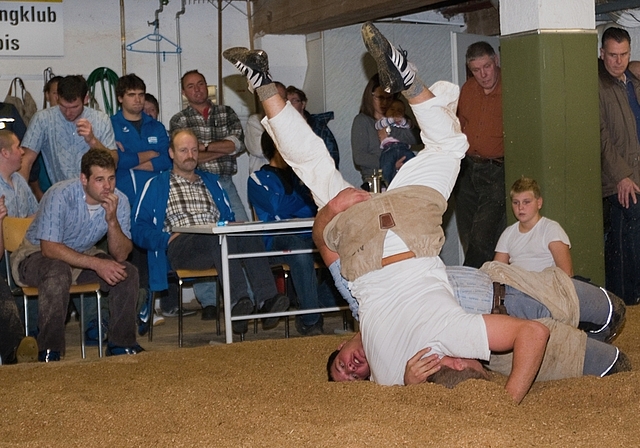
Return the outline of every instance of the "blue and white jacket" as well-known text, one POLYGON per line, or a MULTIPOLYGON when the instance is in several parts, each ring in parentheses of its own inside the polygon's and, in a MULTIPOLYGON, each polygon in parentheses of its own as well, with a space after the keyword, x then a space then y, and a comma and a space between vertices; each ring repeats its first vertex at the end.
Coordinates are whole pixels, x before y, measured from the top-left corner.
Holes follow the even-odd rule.
MULTIPOLYGON (((167 256, 168 243, 171 233, 163 231, 169 194, 171 171, 164 171, 148 181, 143 188, 132 211, 131 228, 132 238, 135 244, 142 248, 147 250, 149 270, 149 282, 151 291, 161 291, 168 288, 167 274, 170 270, 170 265, 167 256)), ((220 213, 220 220, 230 222, 235 221, 235 217, 231 209, 227 195, 218 182, 218 175, 197 170, 196 174, 200 176, 209 190, 220 213)))
POLYGON ((111 119, 116 141, 120 143, 125 150, 121 151, 118 147, 118 160, 116 172, 116 187, 128 196, 130 204, 134 204, 138 190, 152 177, 158 173, 170 169, 173 165, 168 153, 169 145, 169 139, 164 125, 143 112, 140 132, 125 118, 120 109, 111 119), (160 155, 151 160, 153 171, 134 170, 133 168, 139 165, 139 153, 146 151, 157 151, 160 155))

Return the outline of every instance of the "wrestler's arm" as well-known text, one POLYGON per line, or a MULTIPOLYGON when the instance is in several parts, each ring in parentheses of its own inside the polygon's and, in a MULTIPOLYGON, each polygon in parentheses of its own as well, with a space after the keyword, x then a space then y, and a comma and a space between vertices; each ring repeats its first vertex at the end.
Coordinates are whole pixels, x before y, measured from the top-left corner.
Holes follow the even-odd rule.
POLYGON ((315 244, 324 261, 327 266, 331 264, 338 258, 338 254, 327 247, 323 237, 324 229, 335 216, 355 204, 370 199, 371 194, 363 190, 352 188, 348 188, 343 190, 326 204, 324 207, 319 210, 315 218, 312 235, 315 244))
POLYGON ((499 252, 495 252, 494 258, 493 261, 496 261, 501 262, 505 264, 509 264, 509 262, 510 258, 508 253, 499 252))
POLYGON ((404 385, 413 385, 427 382, 428 377, 440 370, 440 357, 436 354, 425 356, 432 349, 428 347, 418 352, 407 362, 404 377, 404 385))
POLYGON ((503 352, 513 351, 513 359, 511 373, 508 378, 505 388, 507 393, 519 404, 530 388, 537 374, 543 359, 549 335, 549 329, 539 322, 520 319, 505 315, 493 314, 482 316, 485 321, 490 351, 503 352))

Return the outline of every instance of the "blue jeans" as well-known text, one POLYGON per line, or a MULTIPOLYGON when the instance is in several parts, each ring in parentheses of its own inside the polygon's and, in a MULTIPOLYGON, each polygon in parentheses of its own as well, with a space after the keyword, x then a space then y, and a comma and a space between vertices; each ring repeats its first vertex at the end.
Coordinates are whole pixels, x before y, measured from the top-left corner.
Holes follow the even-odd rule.
POLYGON ((414 152, 410 150, 410 145, 402 142, 393 142, 385 145, 381 153, 379 161, 380 167, 382 170, 383 177, 387 185, 390 184, 397 171, 395 165, 400 158, 405 157, 404 164, 416 156, 414 152))
MULTIPOLYGON (((314 266, 314 255, 310 253, 308 254, 300 254, 275 257, 278 261, 289 265, 291 270, 291 276, 300 304, 300 309, 311 309, 325 307, 336 306, 335 300, 331 294, 328 287, 319 288, 316 274, 314 266)), ((272 249, 279 250, 312 249, 314 245, 311 238, 302 238, 296 235, 280 235, 273 237, 273 244, 272 249)), ((304 325, 308 326, 316 324, 320 318, 320 314, 309 314, 301 316, 304 325)))
POLYGON ((640 202, 635 204, 630 203, 629 208, 624 208, 618 200, 617 195, 611 195, 605 199, 610 207, 610 226, 605 233, 605 279, 606 289, 621 297, 628 304, 636 304, 640 298, 640 202))
POLYGON ((505 192, 505 182, 504 167, 496 162, 478 163, 466 158, 462 162, 461 170, 456 187, 456 216, 459 235, 463 245, 466 249, 464 265, 479 268, 487 261, 493 260, 496 244, 506 225, 505 192))

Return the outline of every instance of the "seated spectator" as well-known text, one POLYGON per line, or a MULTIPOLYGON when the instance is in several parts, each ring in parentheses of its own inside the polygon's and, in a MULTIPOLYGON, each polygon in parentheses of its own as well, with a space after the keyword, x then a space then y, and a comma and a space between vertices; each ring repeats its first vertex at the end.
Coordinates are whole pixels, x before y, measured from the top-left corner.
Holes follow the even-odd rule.
POLYGON ((384 117, 377 121, 375 125, 376 130, 380 131, 384 131, 384 139, 381 135, 381 145, 380 166, 382 170, 383 177, 387 185, 390 184, 395 174, 402 164, 415 157, 415 153, 411 149, 410 145, 399 140, 391 135, 391 128, 411 129, 413 127, 410 119, 406 115, 406 111, 405 104, 399 99, 395 99, 387 110, 384 117))
POLYGON ((138 353, 144 350, 136 343, 135 328, 135 319, 139 280, 136 267, 125 261, 132 248, 130 237, 130 208, 126 196, 115 188, 115 161, 107 150, 94 148, 90 150, 82 157, 80 178, 57 183, 45 193, 40 207, 19 248, 11 254, 13 276, 18 284, 36 286, 39 290, 38 344, 40 351, 38 357, 41 362, 59 361, 65 349, 65 320, 69 298, 69 288, 73 282, 82 283, 100 282, 101 290, 108 292, 110 315, 106 356, 138 353), (97 249, 94 244, 107 236, 108 255, 97 249))
MULTIPOLYGON (((226 193, 218 182, 218 176, 207 172, 196 170, 199 154, 197 137, 191 130, 183 129, 172 133, 169 152, 173 162, 172 171, 165 171, 149 181, 144 187, 133 210, 133 237, 136 244, 147 250, 149 267, 150 287, 152 291, 162 291, 168 288, 167 273, 168 269, 199 269, 222 268, 221 249, 218 237, 214 235, 179 233, 173 232, 173 227, 212 224, 222 221, 234 221, 235 217, 230 207, 226 193)), ((243 272, 243 265, 260 313, 281 312, 289 308, 289 299, 277 292, 273 276, 266 260, 248 258, 241 261, 237 259, 229 260, 232 315, 250 315, 254 307, 249 295, 247 281, 243 272)), ((259 252, 264 250, 261 240, 256 238, 232 238, 229 242, 229 253, 259 252)), ((233 321, 233 330, 237 333, 245 333, 249 327, 247 321, 233 321)), ((263 327, 267 329, 275 327, 280 319, 271 317, 263 319, 263 327)))
MULTIPOLYGON (((259 220, 268 221, 296 218, 310 218, 315 216, 317 209, 309 191, 281 157, 268 133, 264 132, 262 138, 263 155, 269 160, 269 164, 251 174, 248 180, 248 196, 259 220)), ((300 302, 300 309, 312 309, 337 305, 326 284, 319 288, 315 270, 313 253, 282 256, 279 260, 289 265, 294 286, 300 302)), ((310 249, 315 247, 311 237, 311 232, 299 235, 281 235, 270 237, 265 237, 267 249, 281 250, 310 249)), ((295 317, 295 325, 298 332, 303 335, 315 335, 323 333, 323 319, 321 314, 308 314, 295 317)))
POLYGON ((334 161, 336 169, 339 169, 340 154, 336 139, 332 132, 328 126, 328 122, 334 118, 334 112, 330 111, 318 114, 311 114, 306 110, 307 100, 306 94, 301 90, 293 86, 289 86, 286 90, 287 94, 286 98, 298 112, 300 112, 314 132, 318 136, 322 139, 326 147, 334 161))
MULTIPOLYGON (((0 130, 0 198, 8 216, 23 218, 29 216, 35 215, 38 207, 37 201, 31 189, 25 180, 18 172, 20 169, 24 152, 20 146, 18 136, 9 130, 5 129, 0 130)), ((28 315, 30 334, 35 334, 37 325, 37 306, 30 306, 28 315)), ((0 264, 2 272, 7 272, 4 259, 0 264)), ((0 244, 2 237, 2 230, 0 226, 0 244)))
MULTIPOLYGON (((143 112, 145 102, 146 86, 143 80, 134 74, 128 74, 118 79, 115 89, 117 99, 121 108, 111 119, 117 145, 119 149, 116 173, 116 184, 118 189, 127 195, 130 205, 134 204, 139 190, 150 178, 162 171, 170 169, 172 164, 168 154, 169 139, 165 128, 160 122, 143 112)), ((146 251, 134 246, 132 253, 131 260, 138 270, 140 278, 140 287, 147 290, 147 299, 139 314, 139 334, 144 335, 148 329, 151 295, 148 291, 148 272, 146 251)), ((163 318, 154 314, 154 326, 163 323, 163 318)))
POLYGON ((573 271, 569 237, 557 222, 541 216, 540 211, 543 204, 540 188, 536 181, 530 178, 522 177, 513 184, 510 193, 513 212, 518 222, 508 227, 501 235, 496 246, 494 260, 517 266, 530 271, 539 272, 550 266, 556 266, 563 270, 568 276, 573 276, 573 271))

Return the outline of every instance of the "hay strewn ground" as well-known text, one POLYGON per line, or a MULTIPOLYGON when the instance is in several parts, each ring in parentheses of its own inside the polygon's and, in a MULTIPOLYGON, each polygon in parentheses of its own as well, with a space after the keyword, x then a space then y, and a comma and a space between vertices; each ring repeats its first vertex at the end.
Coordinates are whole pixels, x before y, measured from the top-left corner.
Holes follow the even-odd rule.
MULTIPOLYGON (((85 361, 67 361, 52 365, 30 364, 0 367, 0 410, 0 446, 329 446, 429 446, 576 446, 585 447, 640 446, 637 415, 640 408, 640 384, 638 370, 601 379, 591 377, 536 384, 521 406, 514 406, 503 390, 503 378, 490 382, 470 381, 451 391, 435 385, 407 387, 381 387, 371 383, 347 384, 327 383, 324 371, 326 356, 342 337, 322 336, 284 340, 269 340, 159 352, 150 351, 137 356, 85 361)), ((626 327, 616 342, 629 355, 637 370, 640 366, 640 307, 629 309, 626 327)))

